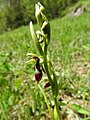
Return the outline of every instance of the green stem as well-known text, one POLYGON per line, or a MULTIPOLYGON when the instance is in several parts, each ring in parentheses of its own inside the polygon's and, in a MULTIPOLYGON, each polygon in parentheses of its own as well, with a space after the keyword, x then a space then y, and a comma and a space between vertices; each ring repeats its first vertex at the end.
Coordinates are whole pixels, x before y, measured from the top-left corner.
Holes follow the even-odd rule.
POLYGON ((52 79, 49 71, 49 67, 47 61, 47 55, 45 55, 44 58, 44 67, 48 77, 52 90, 54 98, 55 108, 56 106, 56 112, 58 116, 58 120, 62 120, 62 117, 60 113, 58 104, 57 99, 57 95, 55 95, 56 93, 54 85, 54 81, 52 79))
MULTIPOLYGON (((49 72, 47 61, 47 57, 45 55, 44 57, 44 67, 49 80, 52 90, 52 93, 53 91, 53 87, 52 89, 53 83, 53 81, 49 72)), ((53 93, 53 94, 54 94, 55 93, 53 93)))
POLYGON ((62 116, 59 109, 57 98, 55 96, 54 100, 56 109, 57 114, 57 118, 59 118, 54 120, 62 120, 62 116))
POLYGON ((53 120, 54 120, 54 117, 50 107, 49 104, 48 100, 43 90, 39 84, 38 85, 38 86, 43 95, 47 106, 52 119, 53 120))
POLYGON ((56 98, 58 94, 58 88, 56 75, 52 64, 50 60, 49 61, 49 67, 53 76, 54 88, 55 88, 54 92, 55 90, 55 94, 54 94, 56 98))

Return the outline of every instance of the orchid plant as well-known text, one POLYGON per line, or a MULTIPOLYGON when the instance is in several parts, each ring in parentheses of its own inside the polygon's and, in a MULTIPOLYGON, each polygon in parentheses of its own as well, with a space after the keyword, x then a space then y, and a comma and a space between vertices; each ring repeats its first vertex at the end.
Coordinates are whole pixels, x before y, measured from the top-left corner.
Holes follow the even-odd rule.
POLYGON ((38 54, 27 53, 29 54, 26 54, 31 56, 31 59, 26 63, 31 63, 35 62, 35 79, 38 85, 38 86, 42 93, 45 99, 45 101, 46 103, 51 116, 51 119, 54 120, 62 120, 62 117, 60 112, 57 98, 58 94, 58 89, 57 78, 51 61, 48 57, 47 50, 48 52, 48 46, 50 42, 50 24, 47 18, 44 13, 44 7, 38 2, 35 6, 35 16, 38 24, 40 28, 40 30, 35 31, 33 25, 33 24, 30 20, 30 30, 32 38, 35 44, 36 48, 38 52, 38 54), (54 110, 52 111, 49 105, 49 100, 47 98, 43 89, 40 85, 39 83, 42 79, 44 72, 47 76, 48 80, 49 81, 45 83, 45 88, 49 87, 49 86, 51 87, 54 101, 54 110))

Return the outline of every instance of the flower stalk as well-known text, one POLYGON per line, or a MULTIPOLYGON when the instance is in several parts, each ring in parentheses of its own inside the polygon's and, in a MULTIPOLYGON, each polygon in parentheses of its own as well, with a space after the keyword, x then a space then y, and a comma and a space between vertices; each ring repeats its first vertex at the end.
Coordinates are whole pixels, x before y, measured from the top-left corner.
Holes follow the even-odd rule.
MULTIPOLYGON (((35 6, 36 12, 35 10, 35 14, 37 21, 37 22, 41 29, 35 32, 34 29, 32 22, 30 22, 30 29, 31 35, 37 49, 38 49, 40 56, 42 56, 43 62, 43 66, 48 78, 48 82, 49 82, 51 87, 54 101, 55 106, 54 107, 53 116, 52 114, 49 106, 47 97, 46 97, 44 92, 40 86, 39 84, 39 80, 38 83, 39 89, 40 89, 44 97, 48 108, 51 115, 52 120, 62 120, 62 117, 60 112, 58 103, 57 99, 58 93, 58 88, 56 75, 51 62, 52 61, 48 60, 47 55, 48 46, 50 42, 50 26, 49 22, 47 18, 43 13, 44 9, 44 7, 38 2, 35 6)), ((40 68, 40 64, 39 67, 36 62, 36 68, 40 68)), ((37 74, 40 74, 40 70, 37 74)), ((37 57, 38 59, 40 58, 38 57, 37 57)), ((34 56, 33 58, 35 58, 34 56)), ((42 70, 41 71, 42 73, 42 70)))

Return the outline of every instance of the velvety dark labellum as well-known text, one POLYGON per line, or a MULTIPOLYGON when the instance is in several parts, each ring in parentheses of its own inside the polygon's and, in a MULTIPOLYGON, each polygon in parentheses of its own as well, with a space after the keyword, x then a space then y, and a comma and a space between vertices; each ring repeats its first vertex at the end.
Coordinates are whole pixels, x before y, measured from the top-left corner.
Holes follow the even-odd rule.
POLYGON ((38 72, 40 73, 36 73, 35 75, 35 79, 38 83, 42 78, 42 72, 38 72))

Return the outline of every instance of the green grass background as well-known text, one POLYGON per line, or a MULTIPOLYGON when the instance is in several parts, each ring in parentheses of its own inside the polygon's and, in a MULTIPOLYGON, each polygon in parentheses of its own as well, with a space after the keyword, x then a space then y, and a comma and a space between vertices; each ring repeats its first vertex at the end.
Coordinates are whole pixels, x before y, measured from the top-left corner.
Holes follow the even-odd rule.
MULTIPOLYGON (((63 100, 63 101, 68 100, 66 99, 72 98, 72 103, 78 103, 77 101, 79 100, 79 105, 89 110, 90 110, 90 1, 88 0, 81 2, 77 3, 74 7, 69 8, 69 13, 61 19, 55 19, 50 22, 51 28, 51 42, 50 42, 48 55, 52 61, 58 77, 57 78, 60 91, 60 95, 58 96, 58 100, 61 96, 63 100), (86 10, 79 16, 74 16, 70 13, 79 5, 83 6, 86 10)), ((18 29, 16 29, 12 31, 4 33, 0 36, 0 119, 3 120, 46 120, 50 119, 50 117, 43 97, 36 83, 33 79, 34 72, 33 67, 33 66, 26 64, 26 61, 30 59, 25 55, 30 52, 35 53, 36 53, 34 43, 31 38, 30 32, 29 29, 29 24, 27 27, 23 26, 18 29)), ((66 105, 62 107, 62 111, 66 112, 69 116, 72 113, 68 112, 68 111, 72 110, 70 106, 66 105)), ((51 90, 47 88, 46 93, 51 103, 53 100, 53 98, 51 94, 51 90)), ((90 116, 76 114, 73 110, 73 115, 77 115, 80 120, 81 120, 90 116)), ((34 25, 35 29, 38 29, 38 25, 34 25)), ((42 88, 45 82, 41 81, 42 88)))

